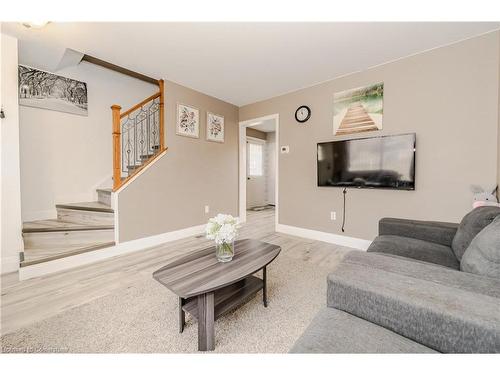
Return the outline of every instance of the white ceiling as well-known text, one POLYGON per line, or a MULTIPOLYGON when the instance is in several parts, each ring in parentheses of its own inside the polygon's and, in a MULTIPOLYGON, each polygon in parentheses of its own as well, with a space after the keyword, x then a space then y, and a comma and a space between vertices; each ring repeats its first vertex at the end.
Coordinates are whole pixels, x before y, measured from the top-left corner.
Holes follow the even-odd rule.
POLYGON ((2 23, 2 31, 18 37, 20 41, 20 62, 48 70, 55 70, 66 48, 70 48, 154 77, 167 79, 240 106, 269 98, 413 54, 468 38, 500 28, 500 23, 382 23, 368 22, 364 23, 52 23, 39 30, 27 29, 17 23, 2 23))
POLYGON ((264 132, 268 133, 269 132, 274 132, 276 129, 276 124, 275 119, 269 119, 261 121, 251 124, 248 127, 264 132))

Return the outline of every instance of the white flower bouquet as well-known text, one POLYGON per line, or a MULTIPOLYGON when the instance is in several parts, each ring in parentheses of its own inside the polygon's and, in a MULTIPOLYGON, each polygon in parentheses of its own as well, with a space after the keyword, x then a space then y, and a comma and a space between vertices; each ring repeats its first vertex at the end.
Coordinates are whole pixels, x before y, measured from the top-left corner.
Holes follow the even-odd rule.
POLYGON ((208 221, 206 228, 206 238, 215 241, 216 245, 216 255, 219 261, 224 262, 231 261, 234 254, 234 240, 236 239, 238 230, 240 226, 238 220, 231 215, 219 214, 208 221))

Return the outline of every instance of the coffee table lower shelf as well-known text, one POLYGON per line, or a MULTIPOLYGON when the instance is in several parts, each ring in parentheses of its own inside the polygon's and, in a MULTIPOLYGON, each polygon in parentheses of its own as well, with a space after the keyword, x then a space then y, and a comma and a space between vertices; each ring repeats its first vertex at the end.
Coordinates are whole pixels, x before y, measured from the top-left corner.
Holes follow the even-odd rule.
MULTIPOLYGON (((264 281, 257 277, 253 276, 249 276, 235 283, 220 289, 214 292, 214 321, 226 313, 240 306, 249 300, 258 292, 264 288, 264 281)), ((194 319, 198 320, 198 301, 197 296, 186 299, 182 301, 182 310, 190 314, 194 319)))

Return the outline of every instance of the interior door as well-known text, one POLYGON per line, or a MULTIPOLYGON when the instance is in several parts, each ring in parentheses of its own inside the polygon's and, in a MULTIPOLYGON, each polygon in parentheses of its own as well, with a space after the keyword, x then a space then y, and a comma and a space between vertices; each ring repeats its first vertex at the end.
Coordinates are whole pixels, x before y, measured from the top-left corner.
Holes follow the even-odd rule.
POLYGON ((266 187, 265 169, 265 141, 255 140, 257 139, 247 138, 247 200, 247 209, 259 206, 264 206, 266 203, 265 185, 266 187))

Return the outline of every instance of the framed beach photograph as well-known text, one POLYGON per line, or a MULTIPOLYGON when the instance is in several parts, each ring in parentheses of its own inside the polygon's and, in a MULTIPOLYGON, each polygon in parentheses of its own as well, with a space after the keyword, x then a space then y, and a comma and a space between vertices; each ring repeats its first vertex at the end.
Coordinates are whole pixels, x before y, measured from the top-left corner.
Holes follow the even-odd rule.
POLYGON ((194 138, 199 138, 199 110, 196 108, 185 104, 177 103, 177 115, 176 134, 179 135, 194 138))
POLYGON ((23 106, 27 106, 69 113, 85 116, 88 116, 88 100, 87 87, 86 83, 23 65, 18 65, 18 71, 19 93, 19 104, 23 106))
POLYGON ((224 143, 224 117, 207 111, 206 137, 207 140, 210 141, 224 143))
POLYGON ((333 122, 333 135, 343 135, 369 131, 382 130, 383 106, 383 101, 384 83, 378 83, 371 85, 352 89, 340 92, 334 94, 334 100, 333 109, 334 113, 333 122))

